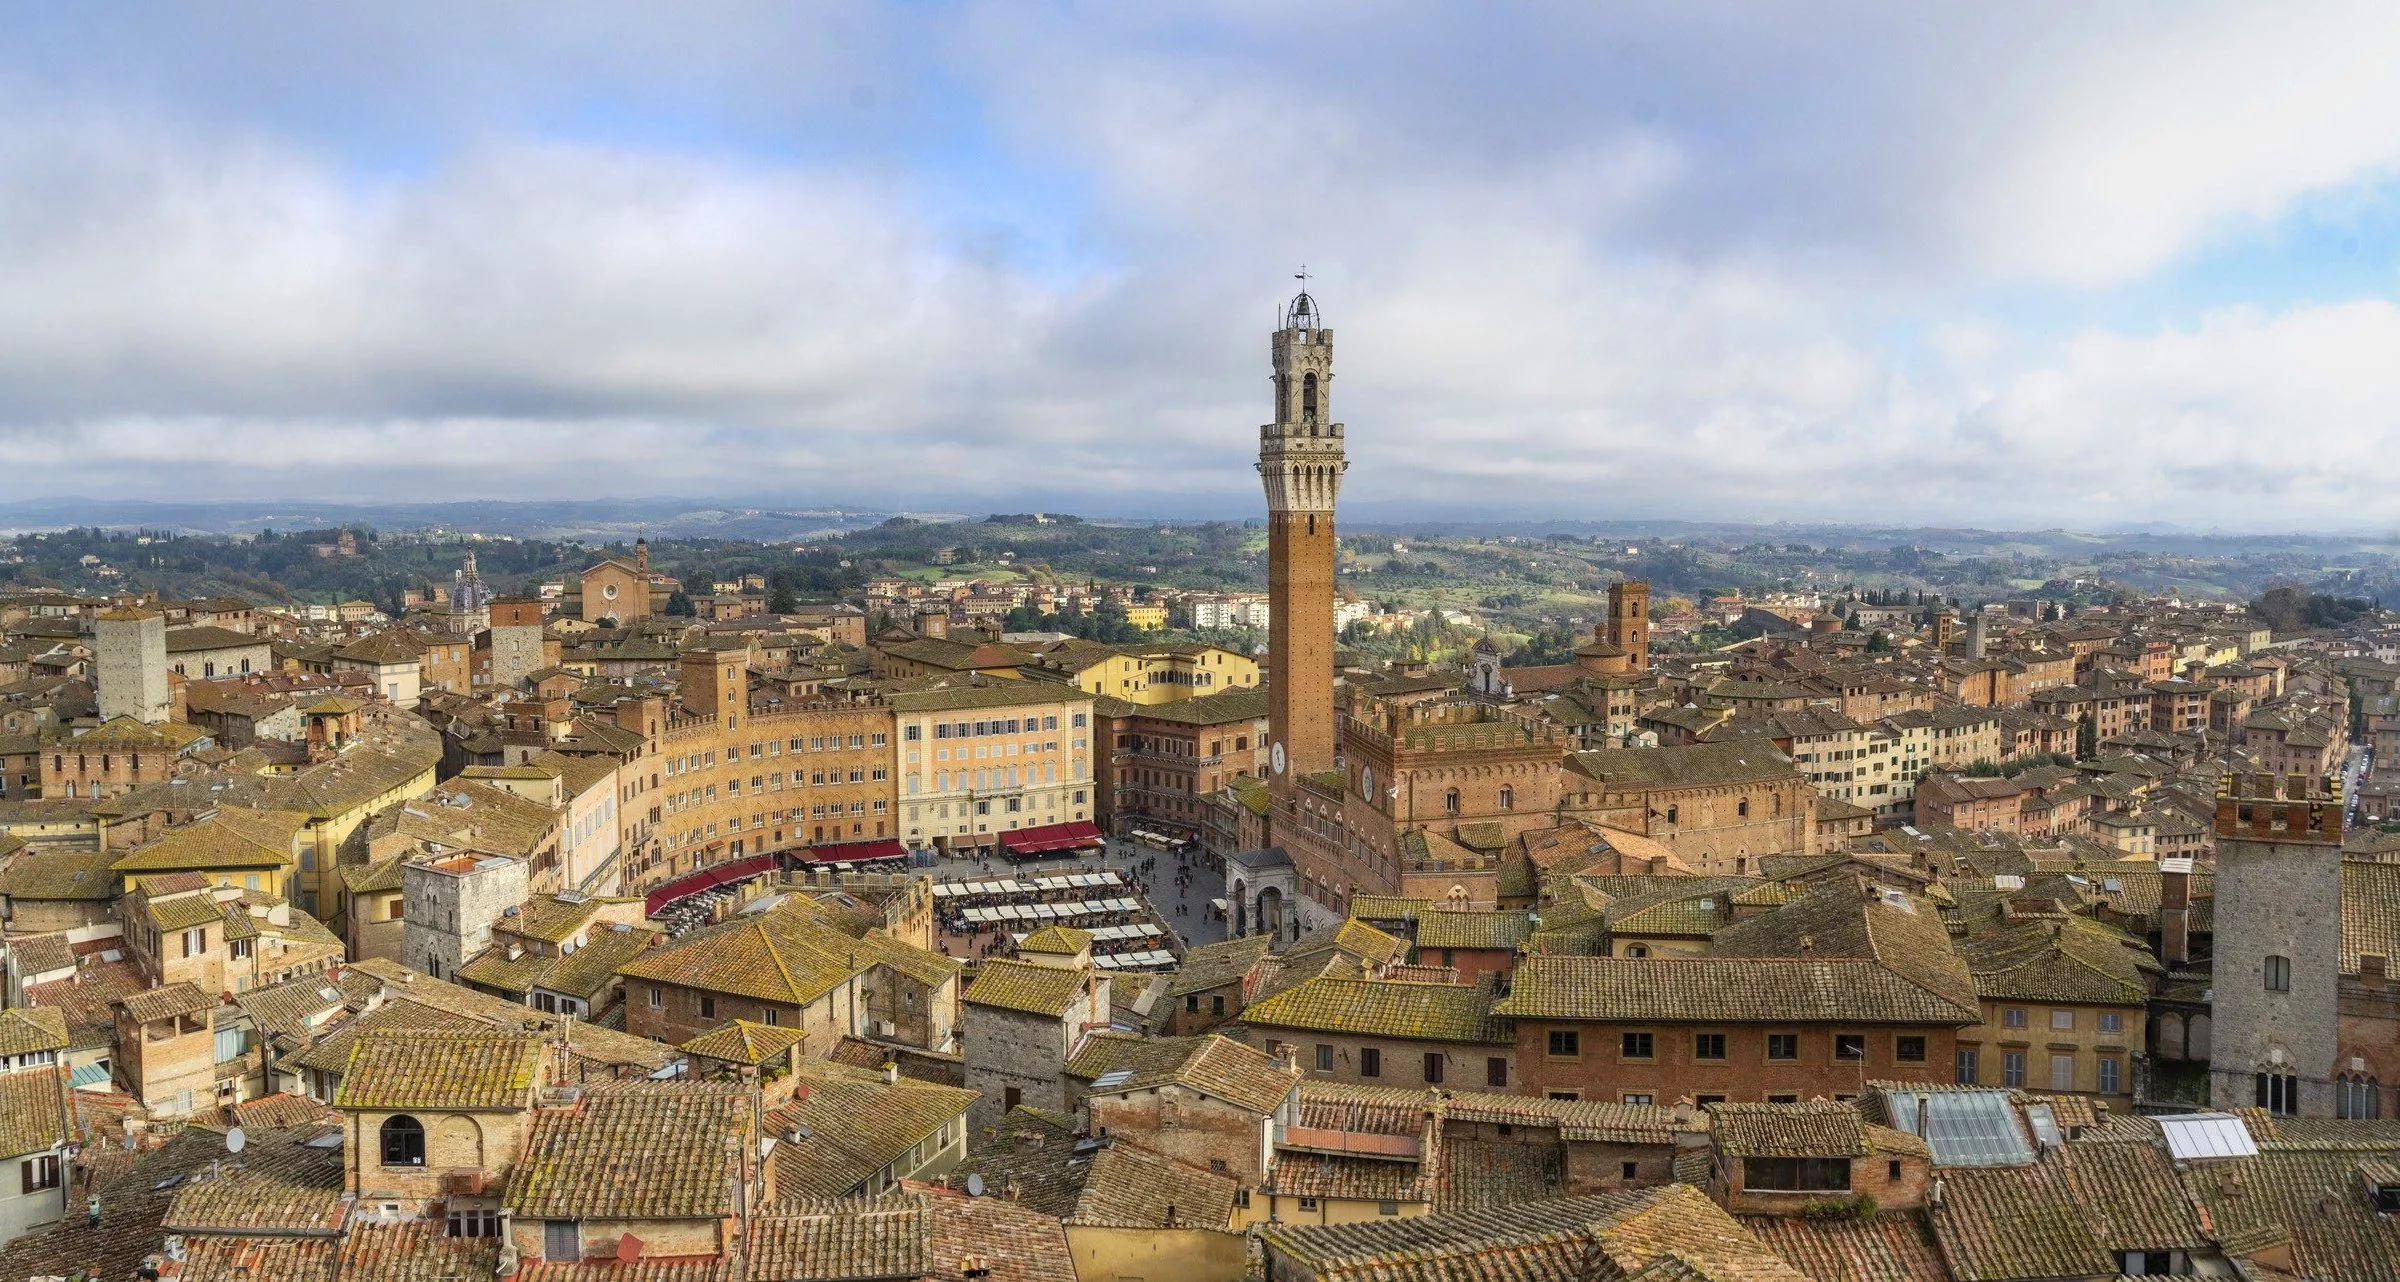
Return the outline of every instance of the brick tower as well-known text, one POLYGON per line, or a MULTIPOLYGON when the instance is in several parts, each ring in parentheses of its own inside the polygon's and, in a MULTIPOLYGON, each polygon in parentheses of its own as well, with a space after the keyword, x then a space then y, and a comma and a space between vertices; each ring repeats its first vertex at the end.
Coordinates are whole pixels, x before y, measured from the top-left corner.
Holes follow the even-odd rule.
POLYGON ((1288 305, 1270 343, 1276 399, 1275 422, 1262 426, 1258 467, 1268 507, 1270 614, 1270 780, 1279 787, 1295 776, 1333 769, 1336 755, 1333 697, 1335 504, 1345 467, 1343 425, 1330 419, 1333 332, 1323 327, 1315 300, 1304 289, 1288 305))
POLYGON ((1650 626, 1649 604, 1650 586, 1646 581, 1625 580, 1610 584, 1607 641, 1627 655, 1626 671, 1640 673, 1648 670, 1650 626))

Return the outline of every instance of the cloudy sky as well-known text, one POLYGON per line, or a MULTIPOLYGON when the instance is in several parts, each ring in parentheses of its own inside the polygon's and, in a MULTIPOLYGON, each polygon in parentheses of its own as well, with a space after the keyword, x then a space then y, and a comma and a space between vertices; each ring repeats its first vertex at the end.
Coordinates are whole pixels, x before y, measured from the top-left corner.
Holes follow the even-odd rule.
POLYGON ((1266 331, 1305 262, 1338 336, 1337 415, 1351 426, 1350 504, 1378 516, 1475 513, 2296 529, 2400 523, 2400 5, 1743 4, 1054 4, 50 5, 0 0, 0 499, 74 494, 389 499, 670 495, 779 504, 1241 515, 1257 507, 1254 427, 1267 416, 1266 331))

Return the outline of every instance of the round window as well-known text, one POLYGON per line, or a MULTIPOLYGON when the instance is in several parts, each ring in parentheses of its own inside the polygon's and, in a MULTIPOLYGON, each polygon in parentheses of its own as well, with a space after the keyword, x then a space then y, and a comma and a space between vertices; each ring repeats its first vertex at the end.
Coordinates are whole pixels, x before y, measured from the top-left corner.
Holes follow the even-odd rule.
POLYGON ((603 585, 602 594, 605 600, 615 600, 619 593, 617 585, 613 584, 603 585))
POLYGON ((1273 771, 1278 775, 1284 773, 1286 765, 1286 753, 1283 745, 1279 742, 1272 745, 1270 753, 1270 760, 1273 771))

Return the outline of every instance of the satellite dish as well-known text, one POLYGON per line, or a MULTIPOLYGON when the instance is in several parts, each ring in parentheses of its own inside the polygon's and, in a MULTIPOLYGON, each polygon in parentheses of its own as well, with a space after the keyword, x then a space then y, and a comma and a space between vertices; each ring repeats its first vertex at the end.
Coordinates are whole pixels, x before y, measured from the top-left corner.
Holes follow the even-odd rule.
POLYGON ((984 1195, 986 1186, 981 1174, 970 1173, 967 1177, 965 1187, 969 1197, 979 1197, 984 1195))
POLYGON ((247 1139, 246 1134, 242 1127, 236 1125, 225 1134, 225 1147, 229 1154, 240 1154, 246 1146, 247 1139))

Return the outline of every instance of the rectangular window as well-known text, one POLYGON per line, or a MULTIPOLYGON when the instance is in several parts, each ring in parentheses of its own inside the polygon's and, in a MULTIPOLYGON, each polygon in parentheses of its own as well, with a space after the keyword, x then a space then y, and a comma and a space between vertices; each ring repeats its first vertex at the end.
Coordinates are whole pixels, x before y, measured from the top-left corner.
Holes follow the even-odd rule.
POLYGON ((700 996, 698 1000, 699 1015, 703 1018, 714 1018, 716 1013, 716 1003, 713 996, 700 996))
POLYGON ((2050 1089, 2057 1091, 2070 1091, 2074 1090, 2075 1062, 2072 1054, 2055 1054, 2050 1056, 2050 1089))
POLYGON ((1850 1159, 1845 1158, 1781 1157, 1751 1157, 1743 1159, 1743 1187, 1747 1190, 1787 1192, 1849 1192, 1851 1185, 1850 1159))
POLYGON ((1429 1085, 1437 1085, 1443 1082, 1445 1069, 1445 1055, 1440 1052, 1428 1052, 1423 1057, 1423 1081, 1429 1085))
POLYGON ((2003 1087, 2020 1088, 2025 1085, 2025 1056, 2023 1052, 2010 1050, 2003 1053, 2003 1087))
POLYGON ((661 1009, 663 1005, 662 989, 655 986, 649 986, 647 993, 647 1004, 650 1009, 661 1009))
POLYGON ((1699 1033, 1695 1035, 1694 1054, 1696 1059, 1716 1061, 1726 1059, 1726 1036, 1721 1033, 1699 1033))
POLYGON ((1360 1074, 1364 1077, 1379 1077, 1381 1068, 1380 1059, 1380 1050, 1376 1048, 1362 1048, 1359 1054, 1360 1074))
POLYGON ((1579 1030, 1551 1030, 1547 1037, 1547 1054, 1552 1057, 1571 1058, 1580 1056, 1579 1030))
POLYGON ((1904 1036, 1895 1037, 1895 1059, 1900 1062, 1923 1063, 1927 1057, 1927 1042, 1925 1036, 1904 1036))
POLYGON ((1646 1060, 1653 1057, 1653 1034, 1646 1032, 1626 1032, 1621 1035, 1621 1058, 1646 1060))
POLYGON ((1861 1060, 1865 1059, 1866 1039, 1863 1034, 1835 1034, 1834 1039, 1834 1055, 1837 1060, 1861 1060))
POLYGON ((1965 1085, 1979 1084, 1979 1051, 1974 1048, 1958 1048, 1955 1053, 1955 1083, 1965 1085))
POLYGON ((27 1194, 59 1187, 61 1176, 60 1159, 57 1155, 44 1154, 27 1158, 21 1165, 21 1192, 27 1194))
POLYGON ((2099 1032, 2106 1034, 2121 1034, 2123 1030, 2123 1014, 2116 1012, 2103 1012, 2097 1015, 2097 1027, 2099 1032))
POLYGON ((1504 1057, 1489 1057, 1487 1061, 1486 1085, 1493 1088, 1504 1089, 1509 1085, 1508 1060, 1504 1057))
POLYGON ((1329 1044, 1317 1044, 1315 1048, 1316 1070, 1323 1072, 1331 1072, 1334 1067, 1334 1048, 1329 1044))
POLYGON ((1766 1053, 1769 1060, 1784 1061, 1797 1060, 1799 1056, 1799 1038, 1797 1034, 1787 1033, 1770 1033, 1766 1039, 1766 1053))
POLYGON ((2103 1057, 2097 1061, 2097 1088, 2100 1093, 2109 1094, 2121 1093, 2121 1061, 2114 1058, 2103 1057))
POLYGON ((1654 1096, 1649 1093, 1627 1093, 1621 1096, 1621 1102, 1628 1105, 1636 1105, 1646 1106, 1654 1104, 1654 1096))
POLYGON ((580 1261, 582 1257, 578 1222, 566 1220, 544 1221, 544 1259, 550 1261, 580 1261))
POLYGON ((2264 973, 2264 982, 2266 991, 2283 992, 2290 992, 2290 961, 2288 957, 2271 955, 2265 958, 2264 973))
POLYGON ((2028 1024, 2027 1013, 2023 1008, 2008 1008, 2003 1011, 2003 1024, 2005 1028, 2020 1029, 2026 1028, 2028 1024))
POLYGON ((2070 1009, 2053 1009, 2050 1013, 2050 1028, 2055 1031, 2072 1031, 2075 1026, 2075 1012, 2070 1009))
POLYGON ((447 1215, 446 1234, 451 1237, 496 1237, 500 1236, 501 1212, 496 1209, 452 1211, 447 1215))

